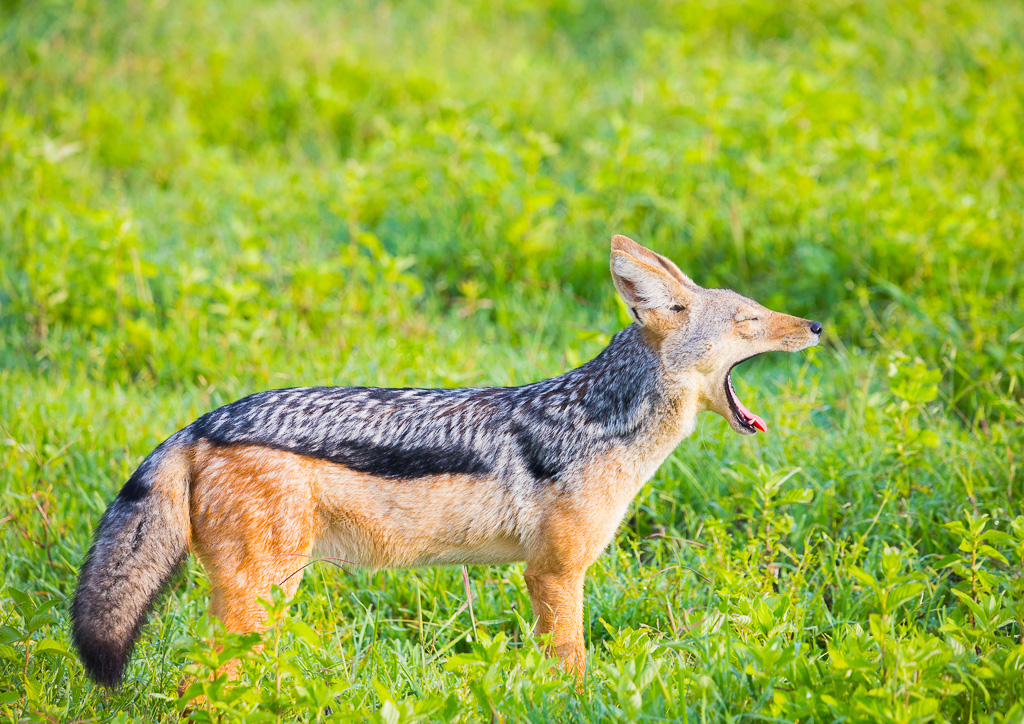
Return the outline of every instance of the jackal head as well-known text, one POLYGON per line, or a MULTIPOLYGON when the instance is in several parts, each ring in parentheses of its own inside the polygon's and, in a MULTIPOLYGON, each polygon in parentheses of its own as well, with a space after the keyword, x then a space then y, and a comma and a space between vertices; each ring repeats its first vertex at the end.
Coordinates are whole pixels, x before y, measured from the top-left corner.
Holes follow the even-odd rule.
POLYGON ((701 288, 682 272, 673 262, 626 237, 617 235, 611 241, 611 271, 615 286, 647 340, 660 351, 667 385, 681 389, 698 389, 698 410, 711 410, 723 416, 737 433, 746 434, 767 430, 764 420, 746 408, 738 398, 732 384, 731 372, 737 364, 767 351, 798 351, 817 344, 823 327, 820 323, 769 310, 757 302, 730 290, 701 288))

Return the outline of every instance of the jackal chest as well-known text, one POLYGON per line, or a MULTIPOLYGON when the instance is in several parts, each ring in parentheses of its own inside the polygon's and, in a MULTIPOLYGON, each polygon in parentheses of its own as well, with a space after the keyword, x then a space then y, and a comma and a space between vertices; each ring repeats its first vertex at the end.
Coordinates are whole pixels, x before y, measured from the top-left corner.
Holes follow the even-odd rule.
POLYGON ((585 531, 584 539, 595 557, 611 541, 631 502, 644 484, 650 479, 683 438, 692 433, 695 425, 695 413, 691 416, 677 416, 654 429, 651 434, 634 444, 616 447, 587 465, 581 477, 572 507, 581 529, 585 531))

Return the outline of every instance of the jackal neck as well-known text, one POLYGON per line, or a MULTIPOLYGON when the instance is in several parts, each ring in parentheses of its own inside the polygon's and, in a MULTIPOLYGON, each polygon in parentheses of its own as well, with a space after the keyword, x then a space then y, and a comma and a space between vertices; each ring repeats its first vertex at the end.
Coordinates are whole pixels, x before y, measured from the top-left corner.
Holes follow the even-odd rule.
MULTIPOLYGON (((560 387, 571 393, 568 402, 575 401, 584 410, 589 422, 600 427, 605 435, 630 438, 644 430, 657 410, 665 404, 666 398, 660 356, 645 338, 641 326, 633 324, 617 333, 606 348, 588 363, 559 377, 546 381, 554 388, 560 387)), ((545 381, 537 385, 545 387, 545 381)))
POLYGON ((634 324, 620 332, 603 352, 590 362, 595 368, 594 374, 602 381, 594 386, 596 396, 631 396, 632 404, 625 408, 619 424, 623 433, 614 441, 623 451, 616 456, 622 490, 632 497, 643 483, 647 481, 683 438, 688 437, 694 431, 699 407, 699 390, 688 375, 669 375, 665 369, 659 337, 652 338, 644 327, 634 324))
POLYGON ((587 390, 581 404, 604 421, 606 435, 619 436, 618 442, 625 444, 649 442, 679 433, 672 446, 692 431, 696 415, 696 391, 675 383, 669 386, 661 355, 660 345, 639 325, 633 324, 617 333, 606 349, 588 363, 564 376, 587 390))

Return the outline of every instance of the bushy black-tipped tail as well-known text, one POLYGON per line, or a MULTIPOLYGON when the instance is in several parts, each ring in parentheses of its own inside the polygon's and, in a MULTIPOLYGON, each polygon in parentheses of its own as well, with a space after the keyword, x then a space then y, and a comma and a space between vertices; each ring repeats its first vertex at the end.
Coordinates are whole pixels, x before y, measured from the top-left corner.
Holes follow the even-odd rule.
POLYGON ((191 466, 187 431, 182 431, 161 444, 136 470, 104 514, 95 533, 93 544, 81 569, 71 612, 73 639, 84 667, 91 678, 103 686, 114 687, 120 683, 135 642, 152 605, 186 555, 190 541, 189 496, 191 466))

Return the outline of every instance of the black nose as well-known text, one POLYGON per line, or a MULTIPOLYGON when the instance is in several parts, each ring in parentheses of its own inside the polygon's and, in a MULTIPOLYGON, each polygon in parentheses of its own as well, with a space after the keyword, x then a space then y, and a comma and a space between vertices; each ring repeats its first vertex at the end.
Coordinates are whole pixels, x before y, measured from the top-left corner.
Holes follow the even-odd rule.
POLYGON ((816 321, 810 321, 810 331, 815 334, 821 334, 823 327, 821 323, 816 321))

